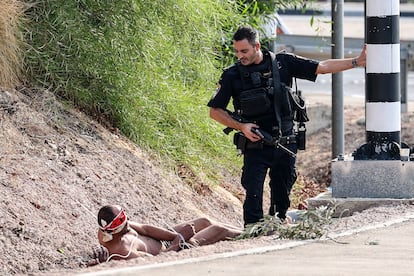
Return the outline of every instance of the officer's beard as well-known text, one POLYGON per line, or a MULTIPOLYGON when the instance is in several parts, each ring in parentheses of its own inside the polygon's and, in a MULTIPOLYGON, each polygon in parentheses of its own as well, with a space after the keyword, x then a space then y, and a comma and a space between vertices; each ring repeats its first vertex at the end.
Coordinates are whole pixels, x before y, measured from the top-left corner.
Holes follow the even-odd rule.
POLYGON ((240 59, 241 64, 245 66, 253 65, 254 64, 259 64, 261 63, 263 59, 263 55, 260 49, 257 51, 248 58, 244 58, 240 59))

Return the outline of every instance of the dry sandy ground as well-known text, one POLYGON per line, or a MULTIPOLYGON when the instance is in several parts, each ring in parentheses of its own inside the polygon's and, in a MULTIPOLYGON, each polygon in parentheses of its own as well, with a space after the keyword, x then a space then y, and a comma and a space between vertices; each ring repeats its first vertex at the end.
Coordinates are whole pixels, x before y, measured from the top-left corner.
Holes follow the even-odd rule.
MULTIPOLYGON (((121 203, 132 219, 161 226, 171 225, 200 216, 207 216, 214 220, 241 226, 242 222, 241 216, 242 204, 238 198, 243 193, 237 176, 229 177, 215 188, 205 186, 184 167, 177 168, 175 173, 162 168, 149 153, 137 147, 114 129, 106 128, 94 120, 60 103, 48 92, 23 89, 16 91, 0 91, 0 192, 2 196, 0 203, 0 275, 20 274, 25 275, 53 274, 60 275, 67 273, 92 271, 128 265, 151 263, 241 249, 282 242, 273 236, 240 241, 221 242, 214 245, 127 262, 113 262, 86 269, 92 247, 96 245, 96 213, 103 204, 121 203)), ((329 167, 331 144, 329 128, 308 137, 307 150, 299 154, 298 167, 302 182, 295 191, 295 197, 300 199, 292 207, 306 206, 305 199, 323 191, 330 178, 329 167)), ((352 151, 364 142, 363 109, 347 107, 345 111, 347 151, 352 151)), ((412 210, 412 206, 401 206, 363 213, 335 222, 333 229, 343 229, 382 219, 412 210)), ((402 140, 410 145, 414 144, 414 114, 404 114, 402 121, 402 140)))

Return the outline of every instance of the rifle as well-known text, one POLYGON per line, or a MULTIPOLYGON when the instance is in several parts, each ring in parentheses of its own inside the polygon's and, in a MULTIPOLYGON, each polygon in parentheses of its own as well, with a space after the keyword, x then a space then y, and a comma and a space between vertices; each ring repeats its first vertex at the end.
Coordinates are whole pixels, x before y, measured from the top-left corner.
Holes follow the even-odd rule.
MULTIPOLYGON (((283 144, 287 144, 296 143, 296 136, 294 135, 284 136, 278 137, 274 137, 269 133, 259 128, 252 128, 251 132, 253 132, 261 138, 265 144, 275 146, 276 148, 280 148, 293 157, 296 158, 296 154, 284 146, 283 144)), ((225 111, 235 120, 242 123, 250 123, 250 122, 234 112, 232 112, 226 109, 225 111)), ((223 131, 227 136, 231 131, 236 130, 227 126, 223 131)))

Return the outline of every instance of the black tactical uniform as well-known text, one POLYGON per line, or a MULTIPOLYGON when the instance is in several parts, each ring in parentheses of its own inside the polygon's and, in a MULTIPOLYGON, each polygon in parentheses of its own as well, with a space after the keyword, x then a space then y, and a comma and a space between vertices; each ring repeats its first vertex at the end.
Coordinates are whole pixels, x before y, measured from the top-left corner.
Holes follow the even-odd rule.
MULTIPOLYGON (((284 219, 290 204, 289 196, 292 186, 296 180, 295 159, 285 151, 270 145, 266 145, 261 142, 249 142, 244 153, 244 162, 241 183, 246 191, 246 197, 243 207, 244 211, 243 215, 245 225, 258 222, 263 216, 263 189, 265 178, 269 169, 271 196, 271 206, 269 212, 270 216, 277 213, 280 218, 284 219)), ((241 107, 240 94, 244 91, 257 87, 258 83, 257 77, 250 77, 260 72, 260 86, 269 86, 268 78, 272 76, 271 71, 271 58, 269 52, 263 50, 263 61, 259 64, 254 64, 246 66, 237 63, 225 69, 221 77, 216 93, 208 103, 209 107, 226 109, 231 97, 236 111, 241 107)), ((276 55, 281 82, 291 87, 293 77, 315 81, 318 62, 282 52, 276 55)), ((281 124, 277 124, 272 95, 270 96, 272 104, 269 110, 266 105, 258 108, 263 109, 264 113, 247 118, 257 124, 260 128, 273 135, 280 135, 284 136, 293 134, 293 121, 285 104, 280 109, 281 124), (281 130, 277 127, 281 125, 281 130)), ((288 144, 287 148, 296 153, 297 149, 296 144, 288 144)))

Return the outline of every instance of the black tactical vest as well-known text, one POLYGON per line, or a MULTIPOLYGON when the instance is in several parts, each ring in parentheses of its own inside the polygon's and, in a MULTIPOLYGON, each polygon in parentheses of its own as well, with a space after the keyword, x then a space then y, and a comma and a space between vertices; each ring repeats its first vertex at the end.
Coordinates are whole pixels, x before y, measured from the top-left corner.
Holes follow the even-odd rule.
POLYGON ((267 118, 274 117, 273 100, 273 86, 272 67, 271 60, 269 55, 264 55, 265 60, 262 64, 253 66, 242 66, 239 61, 236 63, 240 76, 242 84, 242 91, 235 100, 234 103, 237 114, 250 121, 255 121, 262 120, 267 118))

